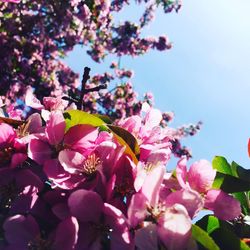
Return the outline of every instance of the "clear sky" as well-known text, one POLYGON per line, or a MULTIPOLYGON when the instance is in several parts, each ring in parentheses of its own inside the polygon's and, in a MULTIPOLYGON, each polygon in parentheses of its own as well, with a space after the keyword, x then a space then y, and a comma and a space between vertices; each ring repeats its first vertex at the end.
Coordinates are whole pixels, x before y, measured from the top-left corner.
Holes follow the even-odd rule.
MULTIPOLYGON (((250 168, 250 160, 247 154, 247 142, 250 135, 250 118, 248 110, 250 106, 250 0, 183 0, 183 7, 178 14, 173 13, 166 15, 161 11, 157 11, 156 20, 145 30, 145 34, 152 35, 167 34, 174 46, 172 50, 165 52, 151 52, 144 56, 134 58, 122 57, 122 66, 133 69, 135 73, 133 80, 135 88, 141 95, 147 91, 154 92, 156 107, 164 111, 174 111, 175 119, 171 126, 178 126, 202 120, 204 124, 200 133, 183 141, 185 145, 192 148, 193 160, 204 158, 210 160, 216 155, 223 155, 230 161, 235 161, 246 168, 250 168)), ((90 66, 93 74, 106 71, 112 57, 107 57, 107 64, 96 64, 88 59, 84 51, 77 47, 65 61, 77 72, 81 72, 84 66, 90 66)), ((123 19, 139 20, 138 12, 142 9, 136 5, 132 5, 119 16, 123 19)))

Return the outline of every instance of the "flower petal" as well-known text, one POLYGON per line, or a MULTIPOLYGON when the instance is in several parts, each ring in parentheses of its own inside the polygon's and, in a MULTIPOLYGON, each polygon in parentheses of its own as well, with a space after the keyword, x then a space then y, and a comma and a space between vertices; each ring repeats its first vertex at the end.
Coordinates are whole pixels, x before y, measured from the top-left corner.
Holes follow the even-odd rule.
POLYGON ((81 125, 77 125, 70 128, 65 135, 64 142, 65 144, 70 146, 72 149, 76 149, 78 151, 83 151, 83 152, 89 149, 93 148, 95 142, 98 136, 98 129, 90 125, 83 124, 81 125))
POLYGON ((157 230, 158 235, 161 240, 167 248, 169 250, 182 250, 186 247, 191 236, 191 230, 192 224, 191 220, 188 215, 188 213, 185 207, 179 204, 176 204, 162 215, 158 221, 158 225, 157 230))
POLYGON ((96 193, 92 191, 85 190, 81 189, 83 190, 78 190, 72 193, 69 198, 68 201, 68 205, 70 209, 72 215, 74 216, 82 222, 98 222, 100 218, 103 208, 103 202, 100 196, 96 193))
POLYGON ((174 192, 167 196, 165 203, 166 206, 169 207, 173 206, 175 204, 180 204, 184 206, 187 210, 189 214, 190 217, 192 218, 203 208, 204 204, 204 202, 202 197, 198 192, 191 190, 184 189, 174 192))
POLYGON ((110 231, 110 238, 111 250, 117 250, 115 249, 124 250, 133 250, 134 248, 133 242, 131 238, 131 235, 129 231, 125 216, 123 214, 120 210, 113 206, 107 203, 104 203, 105 224, 109 226, 111 230, 110 231))
POLYGON ((185 189, 186 188, 188 187, 187 182, 186 184, 187 174, 187 170, 186 165, 187 161, 186 157, 184 157, 180 159, 177 164, 176 171, 176 176, 179 183, 181 187, 185 189))
POLYGON ((21 164, 27 159, 27 155, 23 153, 16 153, 12 155, 12 157, 10 167, 12 168, 16 167, 21 164))
POLYGON ((151 170, 146 177, 142 187, 141 191, 147 199, 151 206, 153 206, 153 207, 158 203, 159 195, 160 188, 162 183, 165 171, 165 166, 158 166, 151 170))
POLYGON ((44 107, 41 103, 35 96, 33 93, 33 92, 32 88, 28 88, 27 92, 26 93, 25 100, 25 104, 28 106, 33 108, 34 109, 40 110, 44 109, 44 107))
POLYGON ((70 217, 66 219, 59 224, 56 230, 56 233, 54 241, 53 246, 55 249, 66 250, 70 250, 75 249, 75 247, 78 237, 79 226, 76 218, 72 217, 70 217))
POLYGON ((162 114, 160 110, 151 108, 147 113, 145 117, 145 127, 147 127, 147 129, 152 129, 154 127, 159 125, 162 119, 162 114))
POLYGON ((64 135, 66 125, 62 112, 58 111, 51 112, 50 117, 51 118, 47 121, 46 128, 46 134, 51 145, 57 145, 62 142, 64 135))
POLYGON ((226 193, 221 190, 212 189, 207 192, 207 193, 205 197, 205 207, 213 211, 216 217, 223 220, 231 220, 237 217, 241 214, 241 209, 240 202, 233 197, 226 193))
POLYGON ((66 180, 70 178, 70 174, 66 171, 64 169, 61 165, 59 161, 56 159, 51 159, 49 160, 45 161, 43 169, 48 178, 56 182, 61 182, 66 180))
POLYGON ((65 149, 60 152, 58 157, 59 161, 66 172, 73 174, 74 173, 78 170, 80 170, 80 169, 85 158, 82 154, 78 153, 78 152, 67 149, 65 149))
POLYGON ((134 228, 138 225, 145 219, 147 211, 146 199, 144 195, 140 193, 137 193, 133 195, 131 199, 127 213, 128 220, 131 227, 134 228))
POLYGON ((33 160, 42 165, 46 160, 51 159, 52 153, 52 151, 49 144, 48 143, 38 139, 31 139, 31 140, 28 146, 28 157, 29 157, 33 160))
POLYGON ((29 215, 26 217, 22 215, 16 215, 6 219, 3 225, 3 229, 5 230, 5 237, 9 244, 15 246, 17 250, 18 249, 23 249, 21 248, 27 247, 29 241, 33 240, 36 236, 39 236, 40 231, 38 225, 33 217, 29 215))
POLYGON ((213 169, 211 163, 206 160, 201 160, 192 164, 188 173, 188 181, 190 186, 197 191, 201 193, 205 193, 211 188, 216 174, 216 170, 213 169))
POLYGON ((150 224, 140 229, 135 231, 135 243, 136 247, 140 250, 153 250, 158 249, 158 237, 157 235, 156 224, 150 224))
POLYGON ((9 125, 4 123, 0 123, 0 148, 2 148, 9 144, 13 141, 16 136, 16 134, 12 127, 9 125))

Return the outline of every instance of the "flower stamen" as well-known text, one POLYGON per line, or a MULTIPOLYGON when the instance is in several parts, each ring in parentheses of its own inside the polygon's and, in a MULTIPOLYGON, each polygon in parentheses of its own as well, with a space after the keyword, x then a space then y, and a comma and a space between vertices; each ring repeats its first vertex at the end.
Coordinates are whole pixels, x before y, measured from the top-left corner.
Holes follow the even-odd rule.
POLYGON ((86 174, 87 175, 93 175, 101 165, 101 161, 99 157, 98 158, 94 152, 93 154, 89 155, 85 161, 83 162, 82 169, 82 173, 86 174))

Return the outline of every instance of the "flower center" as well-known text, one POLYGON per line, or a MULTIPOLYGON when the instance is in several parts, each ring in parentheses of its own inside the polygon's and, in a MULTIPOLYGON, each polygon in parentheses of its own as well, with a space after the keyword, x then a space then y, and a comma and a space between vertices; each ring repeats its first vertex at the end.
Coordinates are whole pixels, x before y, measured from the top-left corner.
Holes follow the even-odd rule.
POLYGON ((144 167, 144 170, 147 172, 151 172, 156 166, 154 164, 150 163, 146 163, 144 167))
POLYGON ((133 186, 131 183, 131 179, 129 178, 124 178, 120 183, 116 185, 114 189, 116 193, 122 196, 122 197, 133 194, 134 191, 133 186))
POLYGON ((93 154, 89 155, 85 161, 83 162, 82 169, 81 168, 83 174, 89 175, 93 175, 101 165, 101 161, 99 157, 98 158, 94 152, 93 154))
POLYGON ((155 207, 149 206, 148 205, 147 210, 149 214, 148 219, 154 223, 158 223, 157 222, 160 216, 164 213, 165 209, 165 207, 160 203, 158 203, 155 207))
POLYGON ((20 137, 24 137, 30 134, 28 131, 28 129, 30 124, 30 120, 28 121, 23 124, 19 126, 18 127, 16 131, 19 138, 20 137))
POLYGON ((21 190, 17 187, 15 180, 13 180, 7 184, 0 187, 0 198, 1 208, 7 208, 7 209, 11 207, 11 204, 14 199, 18 196, 21 190))
POLYGON ((2 149, 0 149, 0 166, 1 164, 0 168, 1 167, 7 164, 11 161, 11 157, 13 152, 13 147, 6 147, 2 149))
POLYGON ((41 238, 41 236, 36 237, 34 240, 33 240, 28 243, 28 248, 26 249, 31 250, 50 250, 52 249, 52 245, 51 241, 49 241, 45 239, 41 238))
POLYGON ((110 225, 106 225, 102 223, 98 224, 94 223, 90 223, 90 225, 94 230, 98 238, 99 237, 100 237, 101 245, 104 247, 101 249, 109 249, 111 248, 110 243, 111 235, 113 231, 113 229, 108 226, 110 225))

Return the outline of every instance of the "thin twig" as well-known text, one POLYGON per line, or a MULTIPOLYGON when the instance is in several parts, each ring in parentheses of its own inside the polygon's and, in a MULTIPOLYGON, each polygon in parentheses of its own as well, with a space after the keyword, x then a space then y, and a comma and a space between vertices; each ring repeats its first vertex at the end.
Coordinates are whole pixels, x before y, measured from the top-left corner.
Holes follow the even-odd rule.
POLYGON ((83 100, 86 88, 86 83, 89 78, 90 78, 89 74, 90 72, 90 68, 86 67, 84 69, 83 79, 82 80, 81 93, 79 101, 77 104, 77 108, 78 110, 82 110, 83 106, 83 100))
POLYGON ((86 89, 85 88, 84 92, 87 93, 98 91, 102 89, 106 89, 107 88, 107 84, 103 84, 92 88, 86 89))

